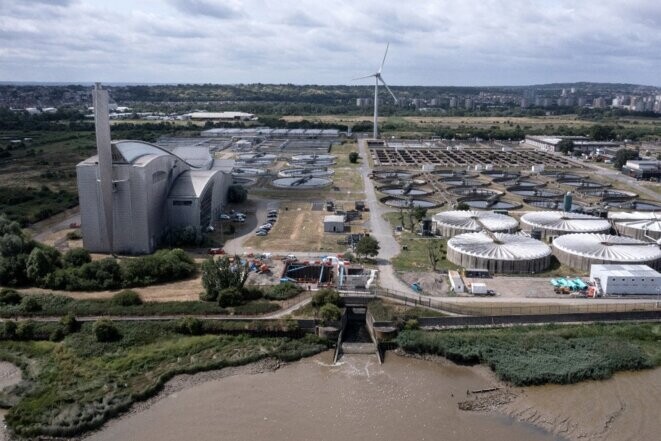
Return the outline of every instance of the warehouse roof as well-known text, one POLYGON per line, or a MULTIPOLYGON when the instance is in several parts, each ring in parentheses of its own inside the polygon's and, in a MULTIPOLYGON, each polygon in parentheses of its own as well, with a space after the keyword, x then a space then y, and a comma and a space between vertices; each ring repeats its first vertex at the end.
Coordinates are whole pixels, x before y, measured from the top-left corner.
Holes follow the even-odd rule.
POLYGON ((330 222, 343 223, 345 222, 345 217, 342 215, 328 215, 324 217, 324 223, 330 222))
POLYGON ((614 264, 610 265, 606 264, 593 264, 591 267, 591 273, 607 273, 608 276, 621 277, 661 277, 661 273, 653 269, 647 265, 622 265, 614 264))

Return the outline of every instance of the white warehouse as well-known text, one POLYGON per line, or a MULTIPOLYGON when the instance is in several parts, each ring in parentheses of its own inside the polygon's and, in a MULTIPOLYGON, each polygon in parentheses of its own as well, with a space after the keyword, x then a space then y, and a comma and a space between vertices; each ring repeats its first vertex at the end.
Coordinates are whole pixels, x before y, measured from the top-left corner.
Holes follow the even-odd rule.
POLYGON ((603 295, 657 295, 661 294, 661 274, 647 265, 614 265, 592 264, 590 272, 590 279, 600 286, 603 295))

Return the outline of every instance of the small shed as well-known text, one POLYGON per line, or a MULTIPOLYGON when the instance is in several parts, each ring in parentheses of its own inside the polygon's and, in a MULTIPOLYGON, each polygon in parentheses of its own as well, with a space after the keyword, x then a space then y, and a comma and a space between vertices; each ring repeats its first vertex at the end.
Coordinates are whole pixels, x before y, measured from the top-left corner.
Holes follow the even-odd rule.
POLYGON ((343 233, 345 228, 345 215, 329 215, 324 217, 324 232, 337 233, 343 233))

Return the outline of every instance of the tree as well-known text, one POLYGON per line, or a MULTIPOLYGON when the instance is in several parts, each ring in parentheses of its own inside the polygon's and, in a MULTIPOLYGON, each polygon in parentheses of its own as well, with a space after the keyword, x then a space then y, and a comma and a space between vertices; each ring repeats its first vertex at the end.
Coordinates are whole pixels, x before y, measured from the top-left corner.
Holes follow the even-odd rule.
POLYGON ((35 247, 30 253, 27 260, 26 271, 28 277, 34 284, 41 284, 46 276, 50 273, 54 272, 57 268, 61 266, 61 255, 55 248, 49 247, 35 247))
POLYGON ((340 320, 341 316, 341 311, 339 307, 333 304, 327 303, 322 306, 319 311, 319 315, 322 321, 326 324, 330 322, 336 321, 340 320))
POLYGON ((9 305, 15 305, 21 303, 22 297, 16 290, 3 288, 4 289, 0 289, 0 304, 9 305))
POLYGON ((68 313, 60 319, 60 324, 64 329, 67 334, 74 333, 80 330, 81 324, 72 313, 68 313))
POLYGON ((227 195, 229 203, 242 203, 246 201, 248 196, 248 192, 246 188, 239 184, 234 184, 229 186, 228 191, 228 195, 227 195))
POLYGON ((350 163, 357 163, 359 158, 359 154, 356 152, 350 152, 349 155, 349 159, 350 163))
POLYGON ((616 153, 614 159, 613 164, 615 168, 621 170, 628 160, 632 160, 637 158, 638 156, 637 152, 633 150, 627 149, 619 149, 616 153))
POLYGON ((212 301, 217 300, 220 291, 229 288, 233 288, 242 289, 249 274, 250 269, 247 261, 242 262, 239 256, 234 255, 233 259, 227 256, 222 256, 215 260, 211 257, 202 264, 202 281, 205 291, 201 296, 202 300, 212 301))
POLYGON ((377 256, 380 248, 378 241, 374 238, 370 236, 363 236, 359 241, 356 246, 355 252, 359 256, 370 256, 372 257, 377 256))
POLYGON ((456 210, 463 211, 468 211, 470 210, 470 206, 466 203, 465 202, 461 202, 457 204, 456 209, 456 210))
POLYGON ((590 128, 590 134, 591 138, 597 141, 604 141, 609 140, 615 138, 615 132, 613 127, 600 125, 596 124, 590 128))
POLYGON ((412 215, 416 220, 418 222, 422 221, 426 216, 427 214, 427 209, 423 207, 414 207, 412 210, 412 215))
POLYGON ((427 250, 429 261, 433 271, 436 271, 438 262, 441 260, 443 251, 443 242, 438 239, 429 239, 427 242, 427 250))
POLYGON ((339 294, 336 290, 330 289, 321 289, 315 293, 311 300, 311 305, 315 308, 320 308, 326 304, 330 304, 338 306, 341 304, 341 298, 339 294))
POLYGON ((83 248, 75 248, 69 250, 64 254, 63 258, 63 262, 66 267, 79 267, 87 263, 91 262, 91 257, 89 251, 83 248))
POLYGON ((98 342, 110 342, 118 340, 122 337, 119 331, 111 321, 107 319, 99 319, 94 323, 93 327, 93 331, 95 335, 98 342))
POLYGON ((199 335, 203 334, 204 330, 204 326, 202 321, 194 317, 185 317, 180 319, 175 322, 175 331, 181 334, 192 335, 199 335))
POLYGON ((132 290, 124 290, 117 293, 112 296, 111 303, 118 306, 132 306, 141 305, 143 302, 141 298, 138 293, 132 290))
POLYGON ((559 142, 557 146, 560 152, 566 155, 574 151, 574 142, 570 139, 564 139, 559 142))
POLYGON ((223 307, 236 306, 241 304, 244 300, 242 292, 239 288, 235 287, 229 287, 223 289, 219 291, 217 299, 219 307, 223 307))
POLYGON ((21 307, 24 312, 36 312, 41 310, 42 308, 41 304, 39 302, 35 297, 29 296, 30 297, 25 297, 23 298, 21 303, 21 307))

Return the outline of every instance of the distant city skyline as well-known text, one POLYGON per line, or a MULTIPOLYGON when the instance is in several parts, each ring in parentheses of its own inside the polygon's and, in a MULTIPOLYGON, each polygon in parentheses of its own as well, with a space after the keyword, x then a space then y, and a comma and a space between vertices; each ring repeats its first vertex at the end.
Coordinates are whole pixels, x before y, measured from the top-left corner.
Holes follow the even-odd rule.
POLYGON ((144 0, 139 2, 90 0, 0 0, 0 81, 142 83, 274 83, 370 85, 369 81, 350 81, 378 68, 386 43, 390 42, 388 61, 388 80, 390 85, 456 86, 493 86, 568 83, 580 81, 641 84, 661 87, 661 3, 653 0, 613 1, 538 1, 476 0, 424 2, 366 1, 290 1, 268 2, 264 0, 144 0))

